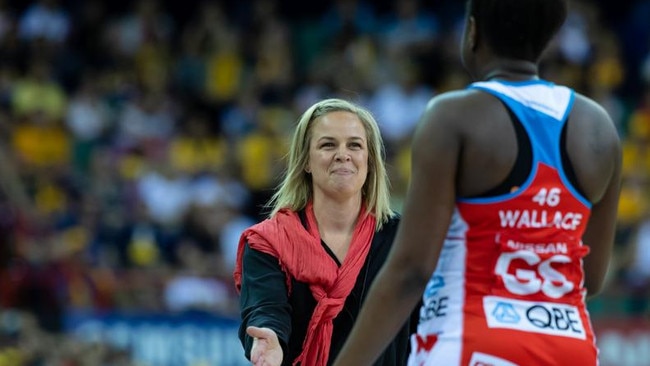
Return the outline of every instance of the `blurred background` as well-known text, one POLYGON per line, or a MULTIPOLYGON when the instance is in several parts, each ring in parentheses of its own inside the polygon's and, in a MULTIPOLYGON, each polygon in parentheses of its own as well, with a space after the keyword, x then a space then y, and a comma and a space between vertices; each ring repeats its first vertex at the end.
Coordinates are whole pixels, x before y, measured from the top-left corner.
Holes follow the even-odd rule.
MULTIPOLYGON (((458 57, 464 2, 459 0, 423 1, 298 0, 185 1, 0 0, 0 366, 33 365, 64 366, 99 365, 196 366, 245 364, 237 337, 238 307, 231 276, 240 231, 264 217, 260 206, 269 198, 282 170, 287 140, 300 113, 320 98, 340 96, 368 107, 378 119, 385 139, 395 209, 399 210, 409 177, 409 140, 424 105, 433 95, 465 86, 469 81, 458 57)), ((614 255, 605 292, 589 302, 600 345, 602 365, 650 365, 650 98, 650 1, 573 1, 567 22, 543 59, 541 76, 572 87, 605 105, 624 140, 624 180, 614 255)))

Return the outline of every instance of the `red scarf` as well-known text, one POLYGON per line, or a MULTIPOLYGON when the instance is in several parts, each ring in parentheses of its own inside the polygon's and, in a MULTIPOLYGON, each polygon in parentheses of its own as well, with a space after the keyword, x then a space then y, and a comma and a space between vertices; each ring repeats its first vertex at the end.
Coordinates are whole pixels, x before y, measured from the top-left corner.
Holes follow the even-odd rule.
POLYGON ((281 210, 272 218, 255 225, 245 231, 240 238, 234 275, 235 285, 239 292, 241 288, 243 248, 246 242, 252 248, 277 257, 281 267, 286 276, 289 292, 291 292, 291 279, 310 284, 310 289, 317 303, 309 323, 301 354, 293 361, 293 365, 300 363, 306 366, 325 366, 327 362, 333 329, 333 320, 340 312, 355 283, 368 254, 375 230, 376 219, 362 208, 347 254, 340 268, 322 246, 312 206, 310 203, 306 208, 308 229, 304 228, 297 213, 286 209, 281 210))

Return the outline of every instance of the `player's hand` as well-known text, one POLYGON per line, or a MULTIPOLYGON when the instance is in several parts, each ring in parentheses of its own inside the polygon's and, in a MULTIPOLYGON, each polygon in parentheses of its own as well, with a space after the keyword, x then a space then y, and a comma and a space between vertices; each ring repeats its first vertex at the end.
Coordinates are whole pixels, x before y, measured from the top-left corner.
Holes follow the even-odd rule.
POLYGON ((254 338, 251 351, 251 363, 256 366, 280 366, 283 359, 283 351, 276 334, 274 331, 268 328, 264 328, 249 326, 246 330, 248 335, 254 338))

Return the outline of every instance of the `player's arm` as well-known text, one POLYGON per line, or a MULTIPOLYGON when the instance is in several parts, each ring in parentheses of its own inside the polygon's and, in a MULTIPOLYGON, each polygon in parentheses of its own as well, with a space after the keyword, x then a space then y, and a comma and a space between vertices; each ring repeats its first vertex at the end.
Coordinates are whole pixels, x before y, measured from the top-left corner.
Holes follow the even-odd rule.
POLYGON ((412 173, 401 220, 391 252, 370 289, 366 300, 349 338, 335 362, 335 366, 355 366, 370 365, 375 361, 411 314, 436 266, 454 207, 456 166, 461 146, 458 130, 458 114, 463 110, 459 97, 461 91, 436 97, 429 103, 414 135, 412 149, 412 173))
POLYGON ((584 244, 590 247, 590 253, 584 258, 585 286, 588 292, 588 296, 593 296, 600 292, 606 276, 613 248, 621 180, 621 163, 622 155, 619 137, 612 121, 603 108, 590 101, 593 125, 592 131, 600 137, 592 148, 593 156, 598 156, 598 160, 609 163, 607 171, 602 178, 608 182, 601 197, 593 203, 591 215, 589 222, 583 237, 584 244))

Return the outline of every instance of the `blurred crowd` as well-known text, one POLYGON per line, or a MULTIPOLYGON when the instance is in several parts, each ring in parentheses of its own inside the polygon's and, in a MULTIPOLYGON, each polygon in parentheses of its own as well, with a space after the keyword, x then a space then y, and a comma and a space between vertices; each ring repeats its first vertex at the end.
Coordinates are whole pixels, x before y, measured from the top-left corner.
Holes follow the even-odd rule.
MULTIPOLYGON (((66 350, 64 337, 49 341, 46 335, 63 332, 66 312, 176 312, 196 309, 237 318, 237 304, 231 277, 240 231, 264 217, 264 204, 278 182, 290 132, 300 113, 319 98, 339 96, 367 106, 379 121, 385 141, 395 209, 399 210, 409 177, 409 141, 420 113, 431 96, 464 86, 470 81, 459 63, 459 40, 464 6, 462 1, 378 1, 344 0, 311 2, 267 0, 223 1, 195 0, 182 1, 0 0, 0 321, 0 365, 30 354, 34 365, 43 353, 66 350), (27 347, 40 347, 42 352, 20 353, 27 347)), ((624 179, 615 254, 606 291, 592 305, 594 316, 647 316, 650 311, 650 40, 650 0, 622 2, 572 0, 569 19, 544 57, 541 76, 570 86, 605 105, 624 140, 624 179)), ((104 349, 105 362, 125 355, 104 349)), ((83 364, 77 355, 59 365, 83 364)), ((89 350, 72 350, 68 352, 79 355, 89 350)))

